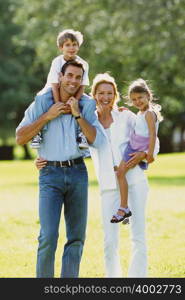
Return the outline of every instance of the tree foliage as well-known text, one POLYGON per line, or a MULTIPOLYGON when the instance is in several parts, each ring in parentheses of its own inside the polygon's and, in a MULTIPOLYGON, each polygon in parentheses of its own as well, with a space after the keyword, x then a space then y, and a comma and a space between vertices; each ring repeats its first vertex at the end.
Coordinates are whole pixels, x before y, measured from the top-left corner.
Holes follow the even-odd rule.
MULTIPOLYGON (((59 53, 56 46, 56 38, 59 31, 69 28, 73 28, 82 32, 84 36, 84 42, 81 47, 79 54, 90 63, 90 80, 98 73, 109 71, 116 79, 120 92, 125 93, 129 82, 139 77, 149 80, 155 94, 163 108, 164 121, 160 128, 160 134, 163 151, 170 151, 171 138, 173 130, 176 126, 184 127, 185 106, 184 108, 185 91, 184 87, 185 83, 184 69, 185 61, 184 51, 185 41, 184 25, 185 21, 185 0, 157 0, 153 1, 143 0, 72 0, 68 1, 62 0, 48 0, 44 1, 30 0, 8 0, 9 5, 4 5, 0 13, 3 21, 0 27, 0 34, 2 38, 5 31, 2 47, 10 49, 1 55, 3 74, 0 75, 4 82, 1 88, 1 102, 6 113, 15 121, 19 119, 22 105, 27 105, 33 98, 37 90, 41 89, 46 79, 51 61, 59 53)), ((4 128, 7 124, 4 118, 0 117, 0 123, 4 128)))

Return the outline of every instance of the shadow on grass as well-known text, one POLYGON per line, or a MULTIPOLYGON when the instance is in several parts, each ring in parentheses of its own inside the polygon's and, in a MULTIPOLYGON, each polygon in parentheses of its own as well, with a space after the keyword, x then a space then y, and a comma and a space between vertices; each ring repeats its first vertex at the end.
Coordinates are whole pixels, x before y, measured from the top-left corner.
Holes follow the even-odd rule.
POLYGON ((151 176, 148 177, 149 183, 156 185, 165 186, 185 186, 185 177, 183 176, 167 177, 153 176, 149 177, 151 176))
MULTIPOLYGON (((150 184, 164 186, 185 186, 185 178, 184 176, 168 177, 153 176, 149 176, 148 179, 150 184)), ((32 187, 36 187, 38 186, 38 182, 20 182, 18 183, 11 183, 11 187, 16 186, 23 186, 32 187)), ((98 183, 97 180, 93 179, 91 180, 90 178, 89 182, 89 186, 94 187, 98 187, 98 183)), ((10 183, 8 183, 0 185, 2 187, 10 186, 10 183)))

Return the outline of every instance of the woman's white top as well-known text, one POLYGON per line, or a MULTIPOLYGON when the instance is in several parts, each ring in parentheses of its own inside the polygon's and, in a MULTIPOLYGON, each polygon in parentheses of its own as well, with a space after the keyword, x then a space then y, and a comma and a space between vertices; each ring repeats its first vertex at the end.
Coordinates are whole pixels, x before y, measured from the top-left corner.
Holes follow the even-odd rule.
MULTIPOLYGON (((104 143, 98 148, 89 147, 89 148, 94 165, 96 174, 99 184, 101 191, 106 190, 117 189, 116 176, 114 170, 114 165, 119 166, 122 159, 122 153, 127 145, 131 134, 133 132, 135 125, 136 115, 130 111, 125 110, 121 112, 117 110, 114 110, 110 113, 112 114, 113 122, 108 130, 103 128, 104 133, 106 137, 104 143)), ((129 186, 137 183, 143 180, 147 180, 144 172, 137 164, 137 166, 129 170, 126 174, 127 181, 129 186)), ((159 148, 156 147, 155 151, 156 155, 159 152, 159 148)))

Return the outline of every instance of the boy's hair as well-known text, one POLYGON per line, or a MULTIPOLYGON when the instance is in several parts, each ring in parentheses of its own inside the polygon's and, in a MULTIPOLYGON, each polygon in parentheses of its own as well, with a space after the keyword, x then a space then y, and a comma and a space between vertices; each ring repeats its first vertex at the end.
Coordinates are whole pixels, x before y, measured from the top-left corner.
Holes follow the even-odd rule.
POLYGON ((84 68, 82 63, 76 60, 70 60, 68 61, 63 65, 61 69, 61 73, 64 75, 66 71, 67 67, 71 65, 72 66, 74 66, 82 69, 84 75, 84 68))
POLYGON ((67 29, 63 31, 58 34, 57 39, 57 45, 58 47, 62 47, 65 41, 69 40, 68 39, 72 41, 73 42, 77 42, 79 47, 80 47, 83 42, 83 37, 82 33, 78 31, 74 31, 73 29, 67 29))

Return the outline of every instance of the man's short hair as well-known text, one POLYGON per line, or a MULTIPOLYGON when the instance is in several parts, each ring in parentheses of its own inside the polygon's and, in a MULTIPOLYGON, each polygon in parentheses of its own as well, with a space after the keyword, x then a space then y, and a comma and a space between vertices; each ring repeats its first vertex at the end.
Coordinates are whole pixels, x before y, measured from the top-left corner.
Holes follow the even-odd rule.
POLYGON ((68 61, 63 65, 61 69, 61 73, 64 75, 66 71, 67 67, 71 65, 72 66, 74 66, 82 69, 84 75, 84 68, 82 63, 76 60, 70 60, 68 61))

